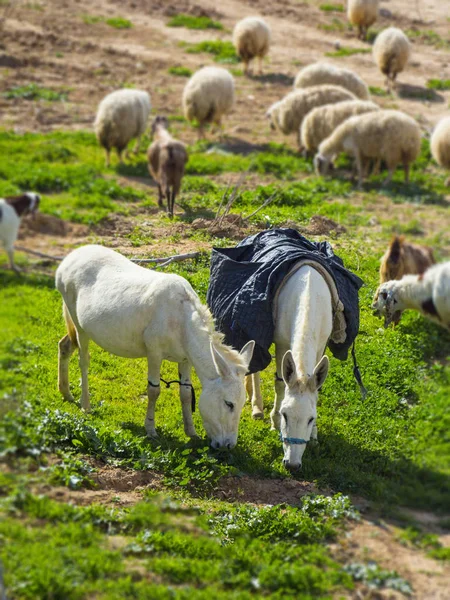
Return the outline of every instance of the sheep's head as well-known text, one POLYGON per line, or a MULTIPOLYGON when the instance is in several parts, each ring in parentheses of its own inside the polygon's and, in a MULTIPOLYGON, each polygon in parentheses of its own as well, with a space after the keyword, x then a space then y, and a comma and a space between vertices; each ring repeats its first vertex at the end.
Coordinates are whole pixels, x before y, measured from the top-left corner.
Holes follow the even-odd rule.
POLYGON ((24 195, 7 197, 5 198, 6 202, 12 206, 19 217, 24 216, 28 214, 34 215, 37 210, 38 210, 40 202, 40 195, 34 192, 27 192, 23 194, 24 195))
POLYGON ((152 123, 151 130, 153 136, 158 128, 162 128, 168 130, 169 128, 169 122, 167 117, 161 115, 157 115, 159 116, 156 116, 152 123))
POLYGON ((280 103, 280 101, 276 102, 270 106, 265 115, 269 122, 270 127, 272 131, 276 130, 277 128, 276 124, 277 120, 277 108, 280 103))
POLYGON ((331 159, 327 158, 321 154, 317 153, 314 158, 314 165, 315 171, 317 175, 327 175, 330 169, 331 163, 331 159))
POLYGON ((393 322, 397 324, 401 318, 402 310, 399 305, 397 286, 398 282, 390 281, 379 286, 376 292, 373 300, 372 307, 374 310, 374 315, 380 317, 384 317, 384 328, 388 327, 389 324, 393 322))

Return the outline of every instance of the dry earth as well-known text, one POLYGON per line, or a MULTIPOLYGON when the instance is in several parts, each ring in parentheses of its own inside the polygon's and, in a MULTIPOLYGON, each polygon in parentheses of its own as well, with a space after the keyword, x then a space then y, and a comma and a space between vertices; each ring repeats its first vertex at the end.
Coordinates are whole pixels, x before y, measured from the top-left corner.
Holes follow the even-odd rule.
MULTIPOLYGON (((178 44, 216 38, 229 40, 235 20, 258 13, 266 18, 273 32, 273 43, 264 76, 251 78, 237 77, 237 105, 225 124, 227 134, 243 147, 253 148, 268 141, 287 141, 269 131, 264 115, 267 107, 286 93, 300 67, 320 59, 339 44, 357 48, 363 45, 350 33, 325 33, 317 26, 330 23, 333 16, 318 10, 319 0, 275 0, 271 2, 222 0, 220 4, 212 0, 175 0, 170 3, 159 0, 74 0, 40 0, 33 2, 17 0, 7 12, 0 3, 0 19, 5 10, 0 27, 0 128, 43 132, 59 129, 91 129, 97 104, 105 94, 129 84, 148 90, 152 95, 153 112, 172 115, 181 113, 180 99, 185 79, 167 74, 169 67, 179 65, 194 70, 211 62, 206 54, 189 54, 178 44), (1 93, 12 87, 34 82, 55 89, 68 88, 68 102, 35 103, 24 100, 6 100, 1 93), (169 16, 181 12, 218 18, 225 26, 225 31, 196 31, 165 26, 169 16), (132 30, 118 30, 101 23, 90 25, 83 22, 82 15, 129 18, 133 24, 132 30)), ((395 538, 395 526, 364 519, 334 548, 336 555, 355 560, 375 559, 383 567, 394 569, 413 584, 416 598, 434 600, 450 598, 450 569, 443 564, 426 557, 422 552, 402 546, 395 538)), ((430 102, 422 98, 428 78, 450 79, 450 50, 415 42, 411 63, 401 76, 398 98, 376 98, 382 106, 399 108, 419 119, 426 132, 443 116, 449 114, 450 92, 438 92, 430 102)), ((114 217, 94 230, 41 214, 36 221, 26 220, 19 244, 55 255, 63 255, 72 245, 101 238, 109 245, 123 249, 129 254, 161 252, 161 242, 135 249, 123 238, 134 226, 134 218, 114 217)), ((143 490, 162 488, 159 476, 101 467, 94 476, 98 487, 94 490, 70 491, 65 488, 39 488, 56 499, 83 504, 94 502, 128 505, 141 499, 143 490)), ((393 25, 408 29, 433 30, 449 42, 449 0, 382 0, 378 28, 393 25)), ((224 480, 216 492, 220 499, 258 503, 297 503, 303 495, 315 490, 313 484, 288 480, 268 481, 245 478, 224 480)), ((413 216, 425 224, 428 234, 442 229, 442 216, 431 207, 400 206, 381 196, 373 207, 365 207, 374 214, 367 227, 378 228, 377 215, 388 210, 393 217, 406 221, 413 216)), ((325 60, 356 70, 372 86, 383 87, 383 77, 377 70, 369 53, 325 60)), ((193 243, 181 236, 179 240, 166 245, 163 252, 177 253, 206 248, 207 244, 193 243)), ((319 219, 311 220, 306 232, 312 235, 327 233, 333 229, 340 233, 339 225, 319 219)), ((449 545, 449 540, 435 524, 432 515, 413 516, 422 518, 427 528, 438 533, 444 545, 449 545)), ((375 592, 359 589, 354 598, 395 598, 396 594, 375 592)), ((196 131, 185 127, 182 138, 187 142, 195 141, 196 131)), ((164 228, 164 236, 176 234, 182 226, 174 224, 164 228)), ((245 225, 230 233, 240 237, 250 231, 245 225)), ((245 184, 250 186, 265 179, 251 175, 245 184)), ((448 235, 444 240, 444 254, 450 254, 450 239, 448 235)), ((239 175, 227 174, 226 183, 234 183, 239 175)), ((222 185, 226 178, 222 175, 213 179, 222 185)))

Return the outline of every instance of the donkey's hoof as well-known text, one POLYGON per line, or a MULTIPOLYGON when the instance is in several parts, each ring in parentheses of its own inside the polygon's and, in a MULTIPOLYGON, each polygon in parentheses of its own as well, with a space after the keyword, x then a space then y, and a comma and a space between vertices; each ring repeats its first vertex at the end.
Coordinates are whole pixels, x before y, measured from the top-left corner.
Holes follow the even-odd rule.
POLYGON ((262 420, 264 417, 264 412, 258 409, 256 409, 252 411, 252 418, 256 420, 262 420))
POLYGON ((158 439, 158 433, 157 433, 155 428, 145 427, 147 436, 148 437, 152 439, 158 439))

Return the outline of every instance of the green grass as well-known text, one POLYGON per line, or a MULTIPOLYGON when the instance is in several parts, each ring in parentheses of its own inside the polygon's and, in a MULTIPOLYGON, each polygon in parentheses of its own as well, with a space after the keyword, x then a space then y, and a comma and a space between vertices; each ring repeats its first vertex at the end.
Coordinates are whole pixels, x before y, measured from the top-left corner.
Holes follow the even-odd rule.
POLYGON ((59 101, 67 101, 68 97, 68 90, 54 90, 33 83, 15 87, 9 89, 2 94, 5 99, 15 99, 19 98, 27 100, 36 100, 59 101))
POLYGON ((345 9, 343 4, 338 3, 338 4, 325 3, 318 6, 321 11, 328 12, 344 12, 345 9))
POLYGON ((198 30, 211 29, 222 30, 223 26, 220 22, 212 20, 212 19, 206 16, 196 16, 184 14, 179 14, 174 16, 168 21, 167 26, 172 27, 185 27, 185 28, 198 30))
POLYGON ((354 55, 359 54, 366 54, 372 51, 368 48, 353 48, 343 46, 337 50, 333 52, 329 52, 325 53, 326 56, 331 57, 345 57, 354 55))
POLYGON ((84 23, 89 25, 94 24, 95 24, 106 21, 104 17, 100 16, 86 14, 81 17, 84 23))
POLYGON ((173 66, 168 69, 168 73, 172 75, 183 77, 189 77, 193 74, 192 73, 191 69, 181 66, 173 66))
POLYGON ((216 62, 220 63, 231 64, 238 63, 240 60, 235 51, 235 49, 232 43, 228 41, 216 40, 207 40, 195 44, 181 43, 188 53, 208 53, 213 55, 216 62))
POLYGON ((111 17, 113 18, 109 18, 105 19, 105 23, 111 27, 118 29, 128 29, 133 27, 133 25, 131 21, 127 19, 120 17, 111 17))
POLYGON ((389 91, 388 93, 385 89, 375 86, 369 86, 369 88, 370 94, 381 97, 386 97, 390 96, 389 91))
POLYGON ((338 18, 334 17, 331 21, 331 23, 324 23, 317 25, 318 29, 329 32, 343 32, 349 30, 349 24, 344 22, 338 18))
POLYGON ((410 40, 414 41, 416 40, 427 45, 432 45, 437 48, 444 49, 450 49, 450 41, 443 39, 439 34, 432 30, 428 30, 416 29, 415 28, 406 30, 405 33, 410 40))
POLYGON ((450 90, 450 79, 443 80, 439 79, 431 79, 427 81, 427 88, 434 90, 440 90, 445 91, 450 90))

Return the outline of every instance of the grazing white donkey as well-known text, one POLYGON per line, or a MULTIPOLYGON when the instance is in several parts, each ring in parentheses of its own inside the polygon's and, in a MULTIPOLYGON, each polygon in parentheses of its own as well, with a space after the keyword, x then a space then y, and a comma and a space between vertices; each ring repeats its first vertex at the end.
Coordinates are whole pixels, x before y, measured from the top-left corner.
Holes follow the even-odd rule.
MULTIPOLYGON (((275 398, 274 407, 271 413, 272 429, 280 430, 284 451, 283 464, 290 470, 299 469, 306 446, 311 439, 317 440, 316 422, 318 391, 328 375, 329 361, 324 352, 333 327, 332 298, 328 284, 316 268, 306 265, 298 269, 281 288, 274 309, 276 357, 277 375, 275 385, 275 398)), ((252 398, 252 410, 254 418, 263 418, 263 403, 260 390, 259 372, 247 378, 247 390, 252 398)))
POLYGON ((96 245, 89 245, 74 250, 62 262, 56 272, 56 286, 63 297, 63 311, 68 333, 59 343, 59 388, 65 399, 72 400, 69 388, 68 368, 71 354, 78 347, 82 382, 81 407, 90 410, 88 386, 89 343, 91 339, 102 348, 116 355, 129 358, 147 357, 148 366, 148 405, 145 423, 147 434, 151 437, 156 436, 155 421, 155 404, 160 392, 160 367, 163 359, 178 362, 184 429, 188 436, 196 436, 192 418, 191 395, 191 367, 194 367, 202 385, 199 407, 205 429, 213 447, 234 447, 237 441, 239 419, 245 400, 244 377, 253 354, 254 342, 249 342, 240 353, 222 343, 222 336, 214 330, 213 320, 207 308, 203 306, 190 284, 178 275, 161 273, 140 267, 115 251, 96 245))
POLYGON ((384 326, 386 327, 392 322, 398 322, 403 311, 407 309, 416 309, 429 319, 450 330, 450 261, 429 267, 422 275, 405 275, 402 279, 385 282, 377 289, 372 306, 377 316, 384 316, 384 326))

